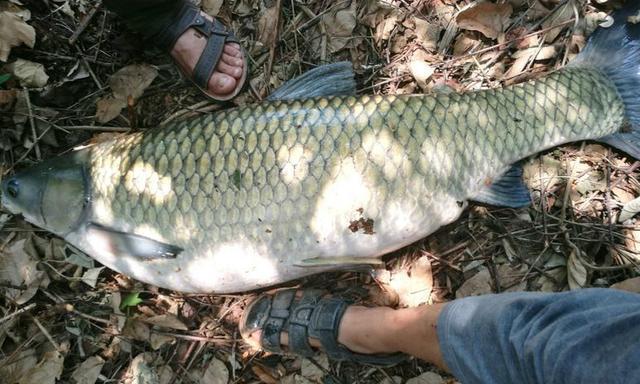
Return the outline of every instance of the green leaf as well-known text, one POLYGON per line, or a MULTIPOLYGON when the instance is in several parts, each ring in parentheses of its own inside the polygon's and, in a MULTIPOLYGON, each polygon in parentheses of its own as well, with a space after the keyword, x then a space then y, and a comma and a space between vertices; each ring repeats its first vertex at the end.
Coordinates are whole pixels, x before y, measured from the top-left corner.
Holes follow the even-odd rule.
POLYGON ((12 74, 4 74, 0 75, 0 85, 4 84, 4 83, 10 79, 11 75, 12 74))
POLYGON ((133 292, 129 294, 121 301, 120 308, 122 311, 128 307, 134 307, 141 303, 142 303, 143 300, 139 297, 140 292, 133 292))

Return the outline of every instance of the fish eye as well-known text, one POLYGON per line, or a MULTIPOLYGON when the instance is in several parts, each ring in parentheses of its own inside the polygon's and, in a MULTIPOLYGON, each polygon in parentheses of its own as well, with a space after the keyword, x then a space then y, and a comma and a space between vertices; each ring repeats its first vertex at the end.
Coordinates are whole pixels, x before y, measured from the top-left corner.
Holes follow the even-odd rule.
POLYGON ((17 198, 19 194, 19 185, 18 183, 14 178, 7 183, 7 192, 11 198, 17 198))

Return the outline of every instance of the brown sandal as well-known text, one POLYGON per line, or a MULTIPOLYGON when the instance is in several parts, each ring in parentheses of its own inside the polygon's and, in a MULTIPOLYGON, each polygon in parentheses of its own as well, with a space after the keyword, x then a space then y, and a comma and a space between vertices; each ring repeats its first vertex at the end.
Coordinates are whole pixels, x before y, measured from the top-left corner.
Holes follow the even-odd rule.
POLYGON ((167 52, 171 51, 178 40, 189 28, 193 28, 200 33, 207 39, 207 43, 191 75, 185 74, 202 92, 213 100, 222 101, 227 101, 238 95, 245 85, 247 76, 247 68, 246 53, 241 46, 244 61, 243 72, 234 91, 227 95, 219 95, 208 91, 208 83, 222 55, 226 43, 239 43, 234 34, 216 19, 210 20, 204 16, 201 10, 186 0, 175 22, 169 25, 154 37, 154 43, 167 52))

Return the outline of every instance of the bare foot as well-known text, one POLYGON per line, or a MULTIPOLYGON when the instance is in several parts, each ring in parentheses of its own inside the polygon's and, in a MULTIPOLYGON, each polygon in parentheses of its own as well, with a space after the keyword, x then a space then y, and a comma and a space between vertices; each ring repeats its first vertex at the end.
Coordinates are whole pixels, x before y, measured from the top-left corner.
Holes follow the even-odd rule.
MULTIPOLYGON (((208 92, 214 95, 223 97, 232 93, 236 88, 244 72, 244 64, 243 55, 240 46, 236 43, 226 43, 221 58, 208 82, 208 92)), ((190 28, 181 35, 176 42, 170 54, 185 73, 190 75, 193 71, 197 63, 200 56, 206 45, 207 41, 205 37, 193 28, 190 28)), ((213 19, 209 16, 203 13, 201 14, 210 20, 213 19)))

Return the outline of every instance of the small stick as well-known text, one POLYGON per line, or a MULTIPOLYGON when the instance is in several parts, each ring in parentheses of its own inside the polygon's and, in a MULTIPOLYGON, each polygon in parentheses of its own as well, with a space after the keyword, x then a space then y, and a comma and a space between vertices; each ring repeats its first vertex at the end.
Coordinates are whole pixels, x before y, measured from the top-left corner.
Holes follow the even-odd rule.
POLYGON ((55 342, 50 334, 42 325, 36 317, 32 317, 32 318, 34 322, 40 330, 54 347, 56 351, 62 353, 62 350, 57 342, 55 342))
POLYGON ((34 308, 36 305, 35 303, 31 303, 31 304, 19 309, 12 313, 1 318, 0 319, 0 324, 4 323, 4 322, 9 320, 14 317, 19 315, 34 308))
POLYGON ((29 92, 25 86, 23 89, 26 102, 29 114, 29 120, 31 128, 34 141, 33 145, 35 148, 35 152, 37 160, 41 160, 41 153, 38 144, 38 136, 36 130, 35 122, 34 120, 32 108, 29 95, 29 92))
POLYGON ((84 125, 79 125, 77 126, 58 126, 59 128, 69 130, 85 130, 94 131, 115 132, 127 132, 131 130, 131 128, 127 127, 96 126, 84 125))
POLYGON ((82 33, 87 27, 95 15, 102 5, 102 0, 98 0, 94 6, 94 7, 90 9, 88 13, 83 19, 77 29, 69 39, 69 44, 74 45, 77 40, 82 33))

